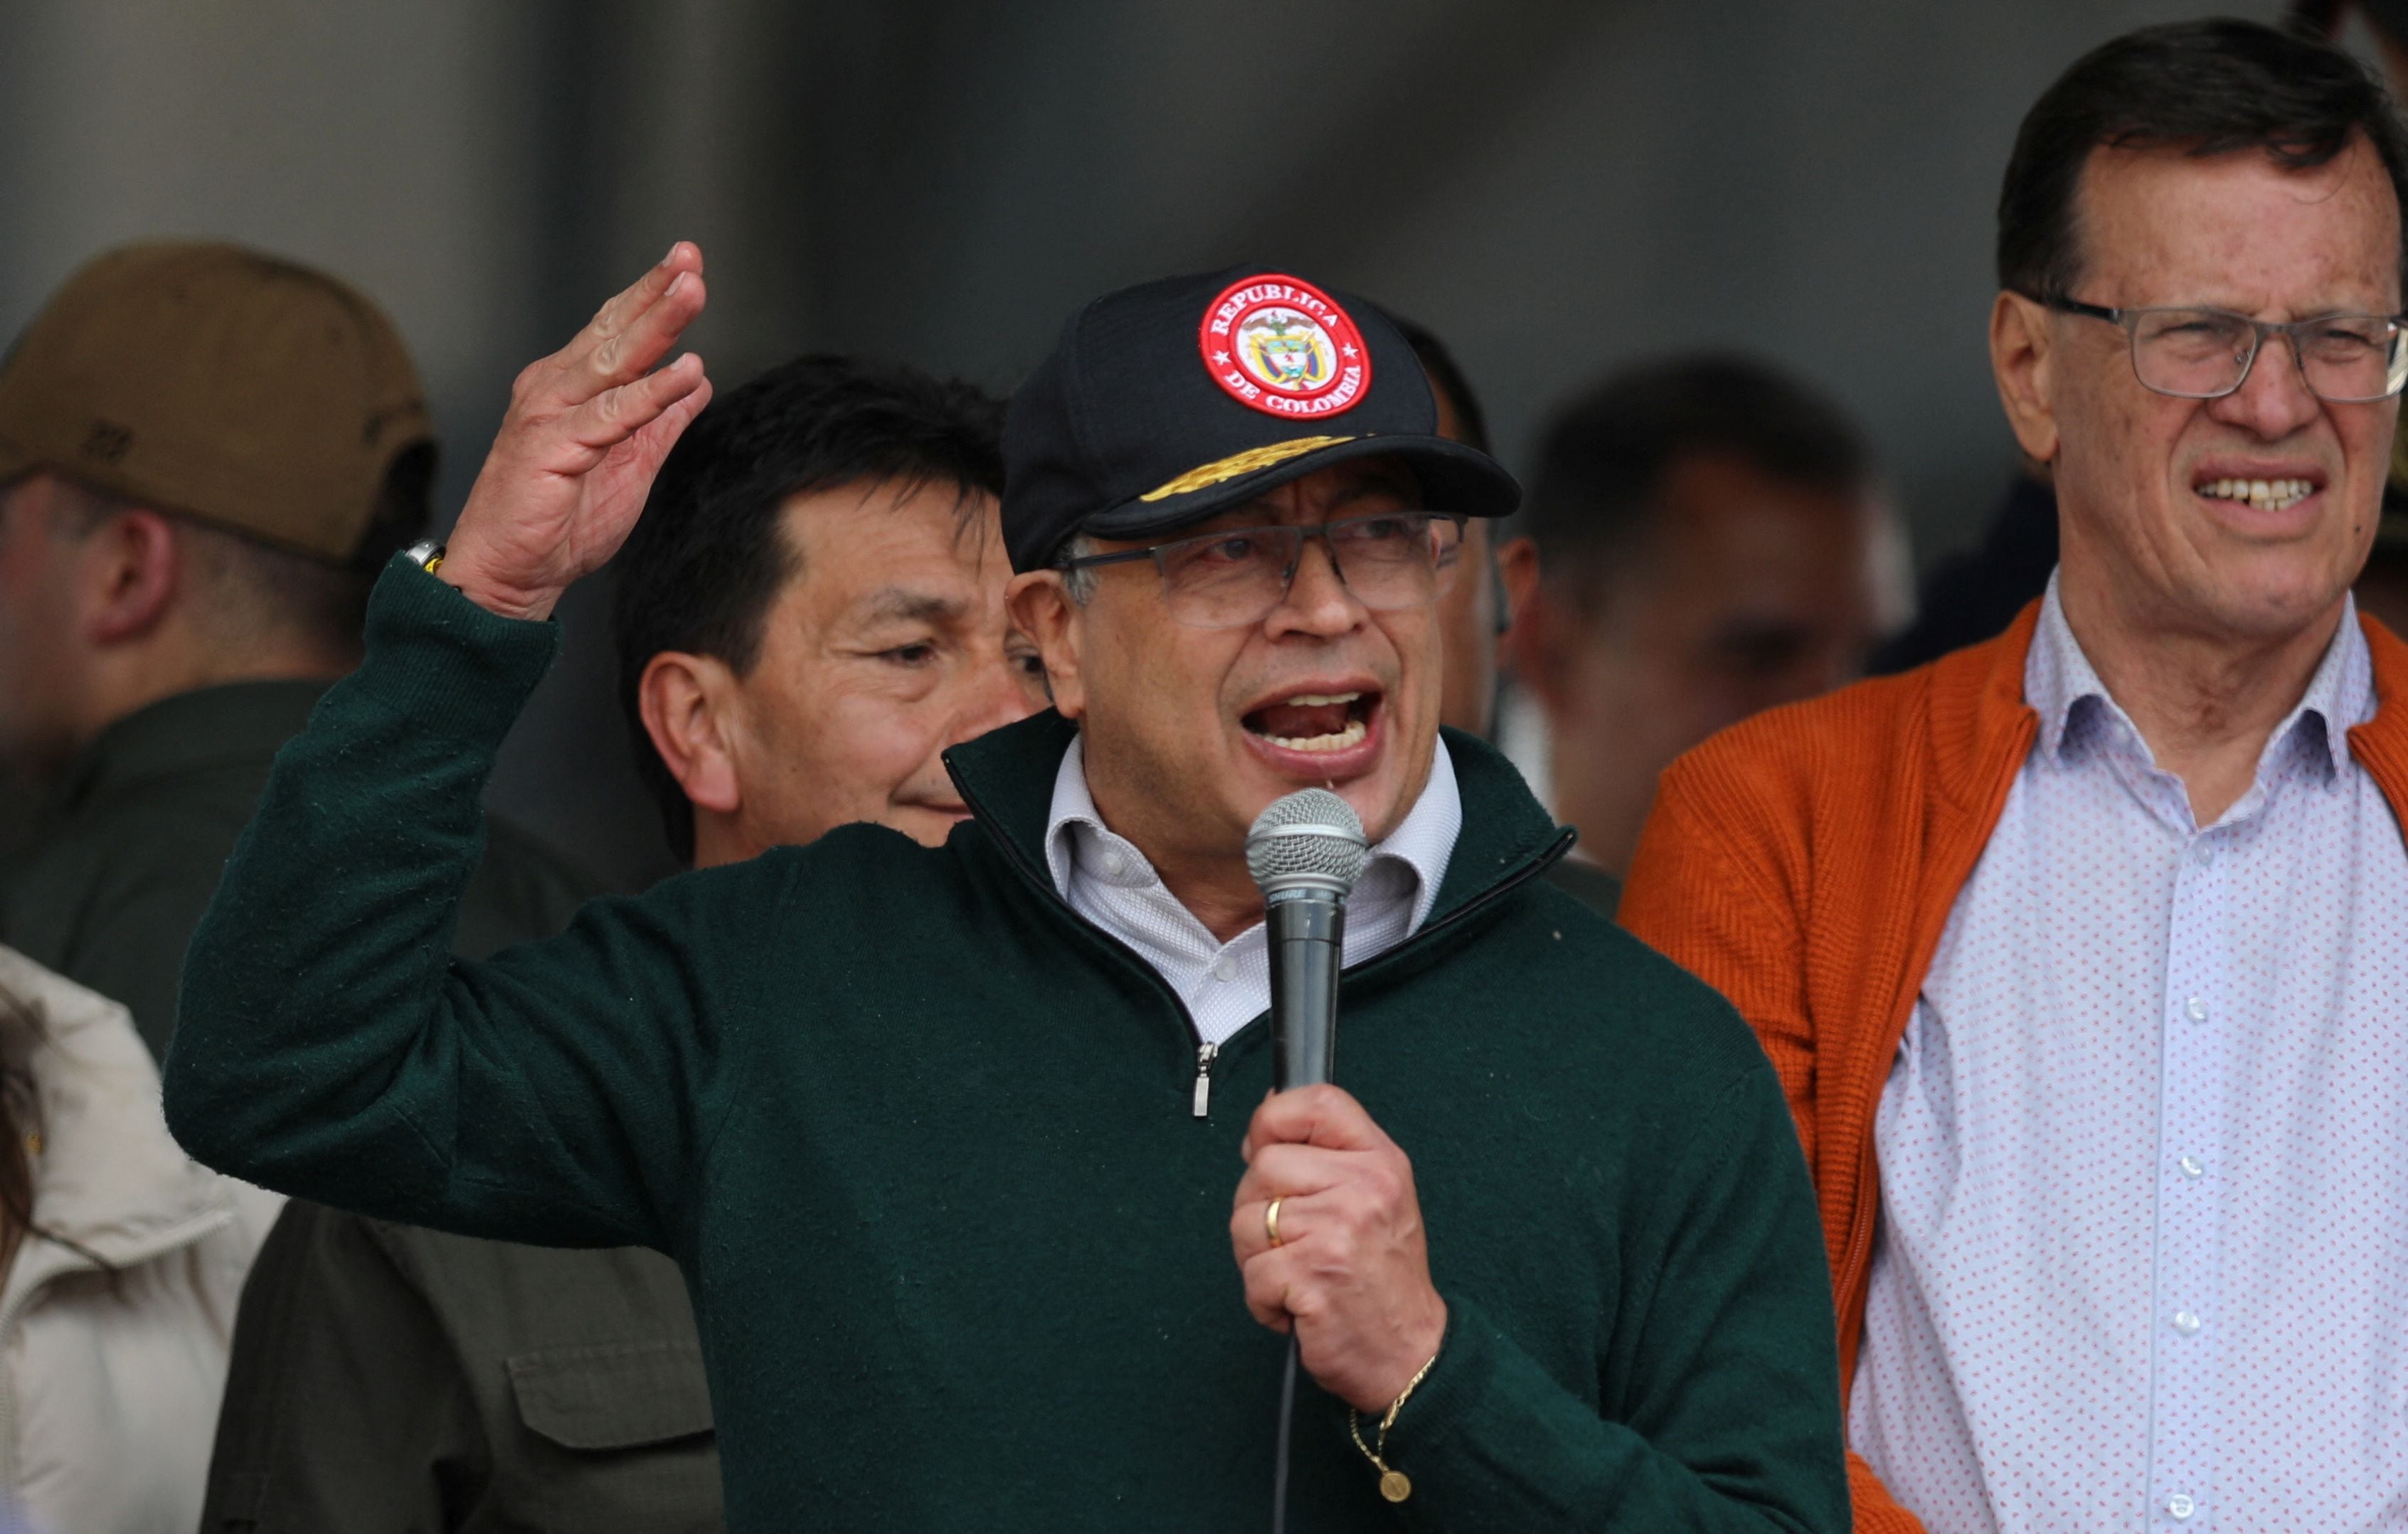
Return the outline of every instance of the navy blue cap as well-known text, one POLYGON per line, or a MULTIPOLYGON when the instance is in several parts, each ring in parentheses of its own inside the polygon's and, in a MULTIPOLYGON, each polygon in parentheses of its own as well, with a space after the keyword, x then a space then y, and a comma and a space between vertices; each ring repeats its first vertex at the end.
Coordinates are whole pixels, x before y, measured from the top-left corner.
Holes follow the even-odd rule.
POLYGON ((1161 535, 1203 520, 1282 483, 1349 458, 1385 454, 1407 462, 1423 480, 1426 509, 1487 517, 1510 515, 1521 498, 1515 480, 1486 454, 1439 436, 1436 404, 1418 358, 1394 324, 1371 303, 1267 267, 1246 266, 1150 282, 1097 298, 1070 317, 1054 350, 1012 395, 1004 428, 1003 535, 1016 572, 1049 566, 1078 533, 1125 539, 1161 535))

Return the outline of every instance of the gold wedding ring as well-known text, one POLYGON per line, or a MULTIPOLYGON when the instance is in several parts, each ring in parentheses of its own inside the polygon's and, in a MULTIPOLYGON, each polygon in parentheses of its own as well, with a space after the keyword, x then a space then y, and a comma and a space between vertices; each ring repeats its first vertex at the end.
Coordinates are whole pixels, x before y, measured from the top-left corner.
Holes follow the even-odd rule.
POLYGON ((1284 1200, 1284 1196, 1270 1200, 1267 1206, 1265 1219, 1265 1227, 1269 1246, 1276 1249, 1283 1244, 1279 1227, 1280 1209, 1284 1200))

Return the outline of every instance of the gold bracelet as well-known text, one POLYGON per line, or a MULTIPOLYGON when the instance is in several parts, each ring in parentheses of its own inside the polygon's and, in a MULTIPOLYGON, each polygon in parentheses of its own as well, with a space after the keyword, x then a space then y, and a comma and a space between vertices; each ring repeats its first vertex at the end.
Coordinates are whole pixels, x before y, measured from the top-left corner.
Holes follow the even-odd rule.
POLYGON ((1366 1443, 1359 1430, 1359 1412, 1349 1406, 1349 1430, 1355 1445, 1381 1474, 1379 1488, 1383 1498, 1392 1503, 1401 1503, 1410 1497, 1412 1488, 1410 1477, 1387 1465, 1383 1457, 1388 1434, 1403 1405, 1434 1367, 1438 1355, 1434 1354, 1410 1380, 1383 1414, 1376 1429, 1376 1448, 1366 1443))

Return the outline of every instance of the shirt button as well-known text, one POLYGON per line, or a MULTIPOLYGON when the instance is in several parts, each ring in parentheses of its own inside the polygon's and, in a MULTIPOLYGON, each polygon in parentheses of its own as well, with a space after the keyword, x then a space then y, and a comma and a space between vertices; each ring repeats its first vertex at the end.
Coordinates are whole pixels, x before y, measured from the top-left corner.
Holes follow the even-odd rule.
POLYGON ((1127 864, 1125 856, 1116 849, 1107 849, 1102 855, 1101 864, 1104 872, 1108 877, 1118 878, 1125 872, 1127 864))
POLYGON ((2196 1510, 2196 1504, 2191 1497, 2182 1494, 2175 1494, 2167 1500, 2167 1511, 2175 1520, 2188 1519, 2196 1510))
POLYGON ((2193 1155, 2186 1155, 2180 1158, 2178 1165, 2183 1173, 2187 1177, 2196 1179, 2203 1175, 2204 1167, 2200 1159, 2193 1155))
POLYGON ((1233 981, 1238 975, 1238 965, 1234 957, 1224 953, 1214 963, 1211 968, 1211 974, 1215 980, 1226 982, 1233 981))
POLYGON ((2208 1016, 2207 1005, 2202 997, 2193 996, 2187 1000, 2185 1010, 2186 1015, 2192 1022, 2204 1022, 2208 1016))
POLYGON ((2214 862, 2214 848, 2202 840, 2194 849, 2193 855, 2195 862, 2202 867, 2214 862))
POLYGON ((2186 1336, 2197 1333, 2200 1329, 2202 1321, 2196 1313, 2186 1311, 2176 1312, 2173 1321, 2173 1326, 2177 1331, 2186 1336))

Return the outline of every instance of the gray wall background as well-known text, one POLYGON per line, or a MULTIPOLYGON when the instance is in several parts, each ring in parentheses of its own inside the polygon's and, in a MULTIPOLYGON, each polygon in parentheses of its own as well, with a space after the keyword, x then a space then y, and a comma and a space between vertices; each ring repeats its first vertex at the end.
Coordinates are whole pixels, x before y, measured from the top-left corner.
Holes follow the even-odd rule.
MULTIPOLYGON (((1981 7, 1931 0, 1039 0, 778 4, 768 0, 0 0, 0 336, 11 335, 78 263, 116 241, 160 234, 231 237, 325 265, 385 303, 415 347, 446 445, 445 515, 464 495, 518 366, 557 344, 677 237, 703 243, 713 300, 693 340, 723 384, 806 348, 883 352, 1007 388, 1042 353, 1068 310, 1100 290, 1168 272, 1262 258, 1375 296, 1446 335, 1486 399, 1508 463, 1520 463, 1549 403, 1617 361, 1694 344, 1751 347, 1815 378, 1860 414, 1884 451, 1923 563, 1972 537, 2013 464, 1985 366, 1991 202, 2016 122, 2033 96, 2080 50, 2132 25, 2197 13, 2161 0, 2028 0, 1981 7)), ((641 880, 666 863, 650 812, 624 769, 598 584, 565 608, 566 656, 512 739, 493 791, 502 810, 618 882, 641 880)))

